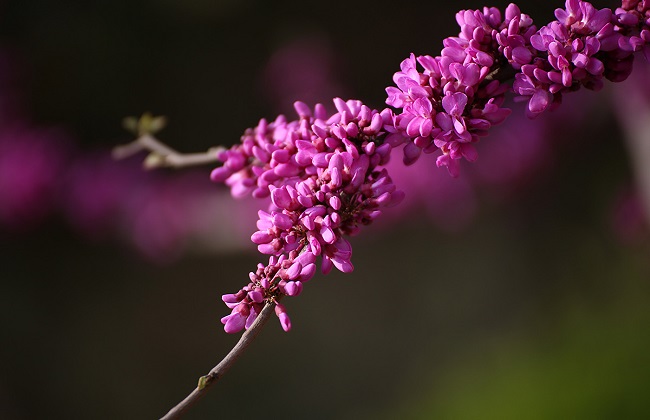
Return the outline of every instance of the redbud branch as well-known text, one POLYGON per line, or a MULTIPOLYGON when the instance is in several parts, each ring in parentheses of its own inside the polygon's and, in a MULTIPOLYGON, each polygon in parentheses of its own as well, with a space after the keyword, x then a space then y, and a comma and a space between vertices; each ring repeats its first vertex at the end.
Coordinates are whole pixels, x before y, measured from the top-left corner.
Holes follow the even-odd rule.
POLYGON ((212 148, 203 153, 191 153, 187 154, 181 153, 171 148, 149 134, 144 134, 132 142, 124 145, 118 146, 113 149, 113 158, 120 159, 126 158, 144 150, 150 152, 144 162, 145 168, 150 169, 164 167, 181 168, 191 166, 197 166, 217 162, 218 160, 218 152, 224 148, 218 147, 212 148))
POLYGON ((188 396, 161 418, 163 420, 178 419, 200 399, 205 395, 209 387, 218 381, 230 368, 244 351, 257 336, 274 311, 275 303, 268 302, 258 316, 254 322, 242 335, 238 342, 219 364, 212 368, 208 374, 199 378, 198 386, 188 396))

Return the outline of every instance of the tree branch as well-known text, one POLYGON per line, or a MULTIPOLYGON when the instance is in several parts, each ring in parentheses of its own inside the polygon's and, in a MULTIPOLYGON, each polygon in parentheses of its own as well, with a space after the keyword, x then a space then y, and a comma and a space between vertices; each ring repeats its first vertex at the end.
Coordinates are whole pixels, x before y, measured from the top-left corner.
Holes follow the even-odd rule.
POLYGON ((219 147, 212 148, 203 153, 193 153, 187 154, 181 153, 171 148, 149 134, 143 134, 132 142, 124 145, 118 146, 113 149, 113 157, 117 159, 124 159, 137 153, 144 150, 150 152, 144 162, 144 166, 148 169, 164 167, 181 168, 191 166, 197 166, 217 162, 219 152, 225 148, 219 147))
POLYGON ((188 396, 161 418, 161 420, 165 420, 178 419, 200 399, 204 396, 210 386, 217 382, 229 369, 244 351, 257 336, 274 311, 275 303, 267 303, 250 328, 243 333, 240 339, 230 352, 224 358, 221 362, 217 365, 206 375, 200 378, 197 387, 188 396))

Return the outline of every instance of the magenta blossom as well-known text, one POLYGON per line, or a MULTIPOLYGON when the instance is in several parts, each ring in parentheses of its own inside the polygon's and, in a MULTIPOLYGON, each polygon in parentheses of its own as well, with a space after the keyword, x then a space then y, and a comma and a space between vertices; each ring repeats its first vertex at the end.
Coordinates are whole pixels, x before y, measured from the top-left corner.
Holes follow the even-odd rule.
MULTIPOLYGON (((248 327, 257 315, 263 302, 276 302, 283 296, 295 296, 302 291, 303 283, 314 275, 316 258, 321 257, 321 271, 326 274, 334 267, 345 273, 353 271, 351 246, 344 236, 356 234, 362 226, 370 223, 381 214, 381 208, 396 205, 403 199, 403 193, 396 188, 386 170, 379 168, 389 162, 391 145, 384 141, 388 134, 382 127, 393 118, 389 111, 378 112, 367 107, 358 101, 344 101, 337 98, 334 102, 338 112, 331 116, 325 115, 321 105, 312 110, 300 101, 294 104, 301 120, 288 123, 283 119, 277 119, 272 129, 263 122, 256 129, 245 134, 241 143, 220 155, 225 165, 213 171, 213 180, 221 180, 230 185, 235 196, 251 191, 255 197, 270 197, 272 205, 269 211, 259 211, 258 230, 250 237, 261 253, 272 256, 267 266, 260 266, 257 272, 251 274, 251 283, 235 295, 228 295, 223 299, 232 309, 231 314, 221 320, 226 331, 233 332, 248 327)), ((283 309, 278 315, 284 329, 291 328, 286 313, 283 309)))

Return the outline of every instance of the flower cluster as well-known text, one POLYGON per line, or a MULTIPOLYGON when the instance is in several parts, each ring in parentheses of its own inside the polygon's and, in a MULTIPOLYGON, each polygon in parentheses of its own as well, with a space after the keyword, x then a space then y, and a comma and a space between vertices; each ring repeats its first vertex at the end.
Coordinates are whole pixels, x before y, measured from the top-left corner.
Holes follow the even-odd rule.
POLYGON ((502 14, 496 7, 461 11, 455 16, 460 28, 459 36, 446 38, 439 56, 408 56, 393 77, 394 86, 388 87, 386 103, 396 109, 373 110, 356 100, 333 99, 337 112, 330 116, 320 104, 313 109, 301 102, 294 103, 299 119, 290 122, 282 115, 270 123, 263 119, 256 127, 246 131, 238 144, 218 154, 224 165, 212 171, 212 180, 228 184, 234 197, 270 198, 270 210, 260 212, 256 231, 251 238, 262 254, 270 255, 269 262, 250 274, 250 283, 237 293, 222 296, 233 312, 222 319, 226 332, 236 332, 251 325, 265 302, 273 302, 284 330, 288 330, 291 324, 284 308, 277 302, 284 296, 296 296, 315 273, 317 257, 321 258, 321 269, 325 274, 335 267, 344 273, 352 271, 351 246, 344 236, 353 234, 378 216, 382 208, 402 201, 403 193, 397 190, 385 167, 393 148, 403 144, 404 164, 412 164, 424 153, 441 152, 436 161, 438 167, 445 166, 453 177, 458 174, 460 158, 473 161, 478 157, 474 144, 494 125, 501 123, 512 112, 503 106, 506 92, 513 91, 518 99, 528 102, 527 115, 533 117, 560 104, 563 93, 583 88, 600 90, 604 79, 621 82, 630 74, 634 52, 644 51, 649 58, 650 0, 624 0, 619 9, 598 9, 583 0, 566 0, 565 8, 555 10, 556 20, 538 30, 530 17, 511 3, 502 14))
POLYGON ((440 149, 443 153, 437 160, 437 166, 446 166, 452 175, 458 175, 458 160, 462 158, 472 161, 478 157, 473 145, 493 125, 502 122, 511 111, 501 106, 509 86, 501 81, 508 64, 515 69, 531 61, 533 54, 528 42, 535 29, 530 18, 521 12, 517 6, 511 5, 507 8, 504 20, 499 10, 494 8, 473 11, 467 10, 459 12, 456 17, 461 29, 459 36, 447 38, 443 42, 444 47, 440 56, 411 56, 402 62, 400 72, 395 73, 393 80, 398 87, 387 87, 388 98, 386 103, 402 111, 394 120, 394 132, 390 140, 393 145, 405 143, 404 160, 406 164, 413 163, 419 156, 421 152, 432 153, 440 149))
POLYGON ((601 89, 604 77, 612 81, 623 81, 632 69, 633 52, 644 50, 649 57, 647 42, 650 38, 648 27, 650 2, 627 0, 614 12, 609 9, 596 10, 590 3, 579 0, 566 0, 565 9, 557 9, 555 13, 557 20, 537 30, 530 17, 510 3, 503 16, 497 8, 460 11, 456 17, 461 29, 458 36, 445 39, 440 56, 411 56, 402 62, 400 71, 394 74, 393 80, 397 87, 388 87, 386 103, 402 111, 395 116, 389 141, 393 146, 404 143, 404 160, 407 165, 413 163, 421 153, 443 152, 437 159, 437 166, 446 166, 453 176, 458 175, 458 162, 462 157, 472 162, 478 157, 473 145, 490 127, 503 121, 511 111, 502 107, 505 92, 512 89, 523 100, 528 100, 527 116, 533 117, 560 104, 563 92, 574 91, 582 86, 594 90, 601 89))
POLYGON ((582 86, 588 89, 598 90, 603 87, 603 77, 613 81, 622 81, 628 77, 632 69, 633 52, 641 50, 645 42, 640 36, 642 31, 647 39, 648 30, 633 31, 633 27, 638 27, 641 13, 634 8, 629 10, 619 8, 616 14, 607 8, 597 10, 590 3, 577 0, 566 0, 566 9, 556 9, 555 14, 557 20, 541 28, 529 41, 538 53, 532 63, 522 66, 521 73, 516 74, 513 88, 516 93, 529 99, 528 114, 533 117, 561 102, 563 92, 576 90, 582 86))
POLYGON ((650 48, 648 44, 650 40, 650 3, 646 0, 623 0, 622 7, 616 9, 614 13, 614 19, 615 27, 619 35, 616 41, 624 55, 628 55, 632 51, 636 51, 641 47, 646 58, 650 60, 650 48))
MULTIPOLYGON (((345 273, 353 271, 351 246, 344 236, 355 234, 361 226, 371 223, 381 212, 381 208, 398 204, 404 195, 396 188, 383 166, 389 162, 391 145, 383 141, 388 133, 382 128, 394 118, 389 110, 378 112, 355 100, 345 101, 338 98, 334 100, 337 111, 333 116, 325 116, 323 105, 317 105, 313 111, 300 101, 294 104, 300 120, 288 122, 281 116, 269 125, 263 119, 256 128, 246 132, 241 143, 222 153, 223 166, 214 170, 212 179, 224 182, 231 187, 233 195, 241 196, 249 192, 258 198, 271 197, 270 211, 259 210, 258 230, 251 237, 261 253, 271 255, 268 265, 260 265, 255 273, 250 273, 250 283, 236 294, 223 295, 223 300, 233 311, 221 320, 227 332, 235 332, 249 327, 265 301, 277 302, 283 295, 294 296, 300 293, 304 283, 314 276, 316 257, 321 257, 321 271, 326 274, 334 267, 345 273)), ((275 307, 285 331, 291 325, 282 306, 275 307)))
POLYGON ((376 140, 381 141, 385 134, 383 127, 392 120, 392 113, 387 109, 380 113, 355 100, 344 101, 335 97, 334 102, 338 112, 329 117, 323 104, 317 104, 313 111, 304 103, 296 102, 293 106, 301 119, 288 122, 282 114, 270 123, 262 118, 255 128, 246 130, 239 143, 220 153, 218 158, 225 164, 213 170, 211 177, 214 182, 223 182, 230 187, 234 197, 241 197, 251 194, 258 199, 268 197, 270 193, 269 185, 279 186, 294 184, 305 177, 315 175, 317 166, 312 163, 312 158, 317 155, 316 161, 321 160, 325 155, 338 149, 352 149, 365 146, 369 143, 375 144, 376 140))

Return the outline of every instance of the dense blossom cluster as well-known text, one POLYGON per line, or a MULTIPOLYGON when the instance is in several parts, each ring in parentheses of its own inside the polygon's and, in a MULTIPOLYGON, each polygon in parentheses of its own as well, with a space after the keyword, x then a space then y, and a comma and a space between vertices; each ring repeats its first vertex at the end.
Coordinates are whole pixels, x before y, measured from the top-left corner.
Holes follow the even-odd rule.
POLYGON ((458 174, 460 158, 473 161, 478 157, 474 144, 493 126, 503 121, 512 112, 503 106, 506 92, 513 91, 516 99, 527 101, 527 116, 533 117, 560 104, 563 94, 583 87, 593 90, 601 89, 604 79, 622 82, 630 73, 635 52, 642 51, 649 57, 650 0, 623 0, 621 8, 598 10, 587 1, 566 0, 565 8, 555 10, 556 20, 538 29, 530 17, 511 3, 503 14, 495 7, 461 11, 455 16, 461 30, 458 36, 445 38, 440 56, 411 55, 401 63, 400 70, 392 76, 395 85, 387 88, 387 104, 395 109, 373 110, 356 100, 333 99, 337 112, 329 117, 321 104, 312 109, 302 102, 294 103, 300 119, 288 122, 282 115, 270 123, 263 119, 256 127, 245 132, 240 143, 218 155, 224 165, 212 171, 212 180, 227 184, 235 197, 271 198, 270 211, 260 211, 256 231, 251 238, 260 252, 271 256, 267 265, 260 264, 256 272, 250 274, 250 283, 236 294, 223 295, 223 300, 233 311, 221 320, 227 332, 236 332, 251 325, 265 302, 273 302, 284 329, 288 330, 291 324, 284 308, 278 302, 283 295, 295 296, 314 274, 317 257, 321 257, 321 268, 325 274, 335 267, 344 272, 352 271, 350 243, 343 236, 356 233, 360 225, 368 224, 380 214, 381 208, 400 202, 404 194, 396 188, 384 167, 395 147, 403 145, 404 163, 412 164, 424 153, 440 152, 436 166, 445 166, 454 177, 458 174))
MULTIPOLYGON (((334 102, 338 112, 329 117, 323 104, 317 104, 313 111, 304 103, 296 102, 294 106, 300 118, 289 122, 282 114, 272 122, 262 119, 256 127, 245 132, 240 143, 220 153, 219 158, 225 164, 212 172, 212 181, 223 182, 231 188, 233 196, 240 197, 250 194, 257 198, 268 197, 270 193, 269 186, 292 185, 305 177, 315 175, 319 164, 323 162, 328 153, 341 149, 358 154, 355 150, 360 147, 375 148, 377 139, 381 140, 385 133, 383 128, 386 123, 390 122, 392 115, 388 108, 380 113, 355 100, 345 101, 335 97, 334 102)), ((382 156, 386 160, 390 150, 388 145, 378 152, 376 160, 382 156)))
POLYGON ((446 166, 454 177, 458 172, 458 160, 463 157, 472 162, 478 157, 473 144, 482 136, 486 135, 489 128, 505 119, 511 110, 501 107, 509 85, 501 80, 509 64, 511 68, 521 67, 532 59, 533 53, 530 47, 530 37, 536 32, 531 19, 514 5, 507 7, 504 20, 497 8, 485 8, 481 11, 461 11, 455 16, 461 28, 460 36, 447 38, 443 42, 444 47, 440 56, 411 56, 402 62, 400 72, 395 73, 393 80, 397 86, 387 88, 388 98, 386 103, 403 111, 394 118, 395 133, 390 139, 393 146, 405 142, 404 159, 406 165, 414 162, 422 152, 432 153, 440 149, 443 153, 437 160, 438 166, 446 166))
MULTIPOLYGON (((255 273, 250 274, 250 283, 236 294, 223 296, 224 302, 233 309, 231 314, 222 319, 226 332, 235 332, 251 325, 264 301, 278 301, 282 295, 294 296, 300 293, 304 283, 314 275, 316 258, 321 256, 321 271, 326 274, 334 267, 345 273, 352 271, 351 246, 343 236, 355 234, 361 225, 368 224, 379 215, 381 208, 399 203, 404 194, 396 188, 383 166, 388 162, 392 147, 383 141, 386 135, 383 127, 393 119, 390 111, 378 112, 355 100, 344 101, 338 98, 333 100, 338 112, 328 117, 322 105, 317 105, 313 111, 300 101, 294 104, 300 120, 288 122, 281 116, 269 125, 263 119, 256 128, 245 132, 241 143, 219 154, 225 165, 213 171, 212 179, 224 182, 231 187, 233 195, 242 196, 249 193, 259 198, 271 197, 270 211, 259 210, 258 230, 251 237, 261 253, 271 255, 267 266, 260 265, 255 273)), ((280 305, 278 315, 285 330, 290 328, 288 317, 280 305)))
POLYGON ((503 16, 497 8, 459 12, 456 17, 461 29, 458 36, 445 39, 440 56, 411 56, 402 62, 401 70, 392 77, 397 87, 387 87, 387 103, 401 111, 395 116, 393 133, 388 141, 394 146, 405 142, 404 159, 406 164, 414 163, 422 151, 426 153, 442 152, 437 161, 438 166, 446 166, 451 174, 457 176, 459 159, 474 160, 478 157, 473 145, 493 125, 502 122, 510 111, 502 106, 505 93, 510 90, 528 102, 527 115, 533 117, 560 104, 564 92, 576 90, 582 86, 594 90, 601 88, 604 78, 614 81, 623 81, 631 71, 634 51, 647 50, 649 6, 647 1, 623 1, 622 8, 597 10, 590 3, 578 0, 566 0, 565 9, 557 9, 555 13, 557 20, 537 30, 530 17, 513 4, 507 7, 503 16))
MULTIPOLYGON (((531 44, 537 51, 537 55, 531 63, 522 66, 521 73, 517 74, 513 87, 517 94, 530 98, 528 113, 534 116, 561 102, 563 92, 575 90, 582 86, 592 90, 598 90, 603 87, 603 77, 613 81, 622 81, 628 77, 632 69, 633 53, 641 49, 645 43, 638 32, 631 29, 639 24, 639 13, 635 10, 618 9, 617 14, 606 8, 597 11, 590 3, 572 0, 566 2, 566 9, 557 9, 555 13, 557 20, 541 28, 530 40, 531 44)), ((647 36, 647 28, 643 31, 647 36)))

